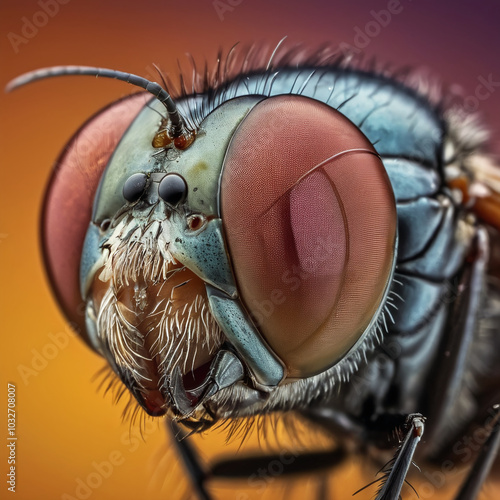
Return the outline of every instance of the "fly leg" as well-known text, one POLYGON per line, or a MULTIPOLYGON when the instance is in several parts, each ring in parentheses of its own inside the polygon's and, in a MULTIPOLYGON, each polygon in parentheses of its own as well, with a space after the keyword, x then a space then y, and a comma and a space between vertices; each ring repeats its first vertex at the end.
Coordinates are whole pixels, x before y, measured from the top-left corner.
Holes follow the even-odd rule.
POLYGON ((475 500, 477 497, 481 488, 487 477, 496 455, 500 448, 500 404, 494 407, 495 414, 492 420, 488 425, 490 434, 481 448, 479 454, 474 463, 455 500, 475 500))
POLYGON ((173 420, 171 423, 170 430, 173 437, 173 441, 181 458, 190 479, 192 485, 196 493, 199 500, 212 500, 205 486, 205 483, 208 476, 203 467, 195 449, 190 444, 187 436, 173 420))
MULTIPOLYGON (((403 441, 395 456, 382 471, 385 475, 384 482, 379 490, 376 500, 396 500, 400 498, 400 494, 410 466, 417 446, 424 432, 424 424, 425 418, 420 414, 412 414, 407 417, 407 432, 403 441)), ((379 480, 377 480, 354 493, 354 495, 358 493, 379 480)))

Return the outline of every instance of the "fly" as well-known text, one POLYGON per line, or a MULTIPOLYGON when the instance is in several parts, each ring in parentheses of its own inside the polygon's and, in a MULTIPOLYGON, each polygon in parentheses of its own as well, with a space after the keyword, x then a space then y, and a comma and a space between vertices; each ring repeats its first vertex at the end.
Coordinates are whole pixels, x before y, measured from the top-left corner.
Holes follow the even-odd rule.
POLYGON ((484 132, 473 117, 443 101, 437 104, 403 78, 358 66, 323 52, 285 50, 280 42, 269 59, 261 50, 231 50, 224 62, 219 56, 214 71, 194 72, 190 89, 181 76, 181 91, 173 98, 166 88, 135 75, 101 68, 64 66, 34 71, 12 81, 9 89, 52 76, 85 75, 119 79, 146 90, 153 98, 141 93, 122 99, 93 117, 75 136, 60 157, 45 198, 42 234, 46 267, 61 308, 92 349, 102 356, 147 414, 167 417, 187 472, 199 498, 208 499, 210 481, 215 477, 240 478, 271 459, 262 455, 202 465, 186 435, 246 417, 295 414, 336 438, 333 451, 298 454, 289 473, 336 467, 351 453, 366 453, 382 466, 377 499, 397 499, 414 460, 419 464, 462 463, 467 450, 470 470, 455 499, 474 500, 489 473, 499 446, 500 252, 500 171, 485 150, 484 132), (76 142, 90 150, 84 169, 75 169, 76 142), (483 438, 477 449, 464 448, 462 438, 481 430, 483 438), (393 445, 399 446, 393 460, 383 465, 393 445), (399 443, 390 439, 396 429, 403 429, 399 443))

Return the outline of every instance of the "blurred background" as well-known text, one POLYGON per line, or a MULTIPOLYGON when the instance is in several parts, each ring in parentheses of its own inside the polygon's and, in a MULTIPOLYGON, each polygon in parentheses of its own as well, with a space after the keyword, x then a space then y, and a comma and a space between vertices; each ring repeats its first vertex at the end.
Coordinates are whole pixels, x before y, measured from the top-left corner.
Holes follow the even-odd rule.
MULTIPOLYGON (((2 340, 1 357, 2 395, 0 429, 6 428, 7 382, 17 385, 17 499, 108 499, 133 500, 147 496, 157 499, 190 498, 182 470, 165 435, 162 421, 148 421, 140 437, 139 427, 121 419, 124 403, 112 404, 112 398, 103 396, 94 377, 104 362, 71 333, 53 299, 47 283, 39 251, 38 226, 41 201, 54 159, 77 128, 98 109, 134 90, 119 82, 78 78, 46 80, 8 95, 0 93, 0 146, 3 189, 0 198, 0 300, 2 340)), ((154 78, 153 62, 175 79, 178 59, 188 68, 188 51, 196 60, 213 62, 219 48, 229 50, 234 43, 266 42, 273 45, 287 34, 291 43, 302 42, 313 47, 329 41, 333 46, 352 46, 365 56, 400 67, 419 67, 422 75, 443 82, 477 108, 492 133, 491 150, 500 154, 500 30, 500 4, 497 0, 441 2, 422 0, 325 1, 203 0, 180 2, 153 0, 104 2, 95 0, 2 0, 0 7, 0 86, 22 73, 39 67, 67 64, 103 66, 154 78), (491 82, 487 95, 477 100, 475 91, 484 79, 491 82), (376 21, 381 10, 397 11, 388 22, 376 21)), ((218 498, 245 499, 276 496, 277 490, 309 499, 317 486, 307 477, 291 482, 279 478, 279 464, 260 477, 228 485, 214 485, 218 498)), ((334 499, 350 498, 352 492, 373 479, 374 469, 365 476, 355 461, 336 471, 329 491, 334 499)), ((220 452, 237 454, 239 441, 225 447, 223 432, 195 441, 205 458, 220 452)), ((455 486, 462 476, 459 472, 420 492, 423 498, 455 486)), ((6 446, 0 456, 2 478, 8 472, 6 446)), ((286 439, 277 449, 288 452, 294 446, 286 439)), ((7 498, 6 482, 2 481, 0 497, 7 498)), ((490 486, 484 498, 495 498, 495 490, 490 486)), ((373 498, 373 488, 356 498, 373 498)), ((251 437, 243 448, 256 444, 256 437, 251 437)), ((405 498, 416 498, 410 490, 405 498)))

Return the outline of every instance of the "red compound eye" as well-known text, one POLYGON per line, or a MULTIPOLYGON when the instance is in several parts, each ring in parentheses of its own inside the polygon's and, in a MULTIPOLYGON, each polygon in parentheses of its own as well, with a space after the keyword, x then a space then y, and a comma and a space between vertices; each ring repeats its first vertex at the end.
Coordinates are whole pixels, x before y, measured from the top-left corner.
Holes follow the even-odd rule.
POLYGON ((41 223, 41 233, 42 245, 46 267, 53 290, 67 318, 84 332, 84 305, 80 294, 79 279, 80 260, 85 235, 91 220, 92 206, 99 181, 108 162, 118 143, 132 121, 149 99, 145 94, 137 94, 113 104, 90 119, 73 137, 58 160, 46 191, 41 223))
POLYGON ((392 271, 397 233, 397 216, 393 191, 384 167, 371 144, 358 128, 340 113, 324 104, 302 96, 278 96, 262 101, 249 113, 234 135, 227 152, 221 186, 221 212, 227 241, 240 294, 265 339, 287 366, 289 377, 307 377, 323 371, 337 362, 354 346, 375 316, 383 300, 392 271))

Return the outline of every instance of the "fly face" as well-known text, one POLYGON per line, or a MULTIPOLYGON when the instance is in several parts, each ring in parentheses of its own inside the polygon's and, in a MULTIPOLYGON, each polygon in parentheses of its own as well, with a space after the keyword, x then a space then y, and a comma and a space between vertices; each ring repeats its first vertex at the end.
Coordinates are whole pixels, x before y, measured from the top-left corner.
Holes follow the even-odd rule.
MULTIPOLYGON (((395 200, 383 164, 367 139, 344 117, 321 104, 302 97, 265 98, 241 97, 219 106, 200 123, 196 138, 187 149, 162 148, 159 154, 151 144, 159 117, 150 107, 144 109, 123 137, 104 173, 84 246, 81 271, 82 293, 86 301, 87 328, 93 346, 106 357, 143 408, 153 416, 170 412, 179 419, 208 421, 269 411, 277 404, 291 408, 306 402, 303 380, 326 371, 349 357, 374 331, 377 313, 386 298, 394 265, 396 238, 395 200), (271 315, 264 317, 259 308, 295 272, 297 277, 271 315), (307 128, 300 138, 294 128, 275 129, 270 140, 259 137, 276 115, 307 128), (366 182, 373 187, 362 202, 348 202, 366 182), (293 160, 281 161, 277 146, 286 148, 293 160), (310 203, 319 193, 321 202, 310 203), (324 296, 332 297, 330 301, 317 301, 324 296), (98 229, 109 219, 106 230, 98 229), (376 252, 366 241, 375 242, 376 252), (342 140, 329 139, 341 134, 342 140)), ((310 383, 311 390, 330 377, 327 373, 310 383)))

